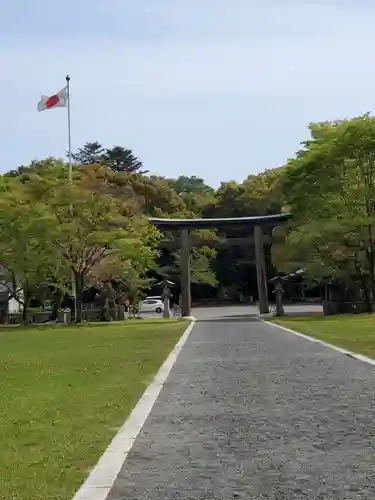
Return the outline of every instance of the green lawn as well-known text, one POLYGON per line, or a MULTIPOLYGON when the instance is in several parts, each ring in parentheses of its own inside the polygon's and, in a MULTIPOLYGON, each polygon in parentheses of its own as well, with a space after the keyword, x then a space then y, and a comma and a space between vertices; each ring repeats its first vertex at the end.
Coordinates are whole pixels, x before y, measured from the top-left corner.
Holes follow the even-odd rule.
POLYGON ((146 320, 117 324, 63 327, 0 328, 0 500, 65 500, 71 498, 109 443, 187 326, 185 322, 179 321, 146 320))
POLYGON ((363 315, 317 316, 290 317, 276 318, 272 319, 273 322, 321 340, 347 349, 354 352, 366 355, 375 359, 375 315, 365 314, 363 315))

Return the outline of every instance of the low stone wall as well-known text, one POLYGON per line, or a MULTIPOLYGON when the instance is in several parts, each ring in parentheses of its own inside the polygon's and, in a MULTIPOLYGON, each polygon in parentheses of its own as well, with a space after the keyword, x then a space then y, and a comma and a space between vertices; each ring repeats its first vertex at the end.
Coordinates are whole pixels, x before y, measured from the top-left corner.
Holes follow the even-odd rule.
POLYGON ((368 307, 366 303, 361 301, 358 301, 354 302, 345 302, 342 304, 341 311, 342 313, 359 314, 368 312, 368 307))
MULTIPOLYGON (((92 308, 90 309, 84 309, 82 315, 83 321, 90 322, 97 322, 103 320, 103 310, 100 308, 92 308)), ((109 308, 106 312, 106 316, 109 320, 114 321, 121 321, 125 319, 125 306, 120 306, 115 308, 109 308)))
MULTIPOLYGON (((27 316, 28 324, 42 324, 52 322, 52 311, 41 311, 39 312, 30 312, 27 316)), ((96 322, 103 321, 103 310, 100 308, 91 308, 89 309, 83 309, 82 314, 82 320, 85 322, 96 322)), ((109 321, 123 321, 125 318, 125 306, 119 306, 119 307, 108 309, 106 315, 109 321)), ((22 314, 9 314, 7 324, 22 324, 23 322, 22 314)), ((64 316, 62 311, 59 311, 57 323, 64 323, 64 316)), ((70 314, 68 314, 68 323, 71 319, 70 314)))
POLYGON ((347 314, 359 314, 368 312, 368 308, 366 303, 362 301, 344 302, 339 303, 334 301, 323 301, 323 309, 324 315, 347 314))
MULTIPOLYGON (((33 324, 41 324, 49 322, 52 320, 52 313, 49 311, 44 311, 42 312, 36 312, 28 313, 27 317, 28 323, 33 324)), ((23 321, 22 314, 18 313, 19 314, 9 314, 8 317, 8 324, 21 324, 23 321)))

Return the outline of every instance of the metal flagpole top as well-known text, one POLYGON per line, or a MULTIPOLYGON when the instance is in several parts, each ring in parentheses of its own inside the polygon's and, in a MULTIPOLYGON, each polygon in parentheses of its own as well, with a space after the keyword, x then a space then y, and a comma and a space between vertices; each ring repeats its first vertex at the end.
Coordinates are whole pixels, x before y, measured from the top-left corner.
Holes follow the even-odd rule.
POLYGON ((68 75, 66 75, 66 80, 69 84, 70 78, 70 76, 68 75))

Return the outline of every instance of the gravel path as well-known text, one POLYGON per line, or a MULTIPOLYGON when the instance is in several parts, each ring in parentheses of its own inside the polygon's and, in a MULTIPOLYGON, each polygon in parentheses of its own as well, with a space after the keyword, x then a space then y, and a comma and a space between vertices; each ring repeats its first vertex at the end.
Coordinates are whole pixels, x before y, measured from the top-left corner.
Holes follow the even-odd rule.
POLYGON ((126 460, 108 499, 113 500, 183 500, 209 499, 216 500, 247 499, 289 500, 323 499, 358 500, 375 498, 375 371, 368 365, 243 315, 229 308, 198 312, 198 321, 151 413, 126 460))

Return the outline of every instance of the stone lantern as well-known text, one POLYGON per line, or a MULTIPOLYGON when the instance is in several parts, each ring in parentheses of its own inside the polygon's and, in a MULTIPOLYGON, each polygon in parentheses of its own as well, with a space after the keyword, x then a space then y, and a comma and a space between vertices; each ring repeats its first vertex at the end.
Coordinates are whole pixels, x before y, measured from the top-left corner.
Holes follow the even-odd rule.
POLYGON ((275 299, 276 311, 276 316, 282 316, 285 314, 282 301, 282 297, 284 292, 282 281, 283 281, 283 277, 277 276, 273 278, 268 281, 273 284, 274 288, 275 299))
POLYGON ((167 280, 164 280, 157 284, 157 285, 162 287, 162 295, 164 304, 163 313, 163 318, 171 318, 171 314, 170 299, 172 298, 172 294, 171 290, 174 285, 175 287, 175 283, 171 281, 167 280))

